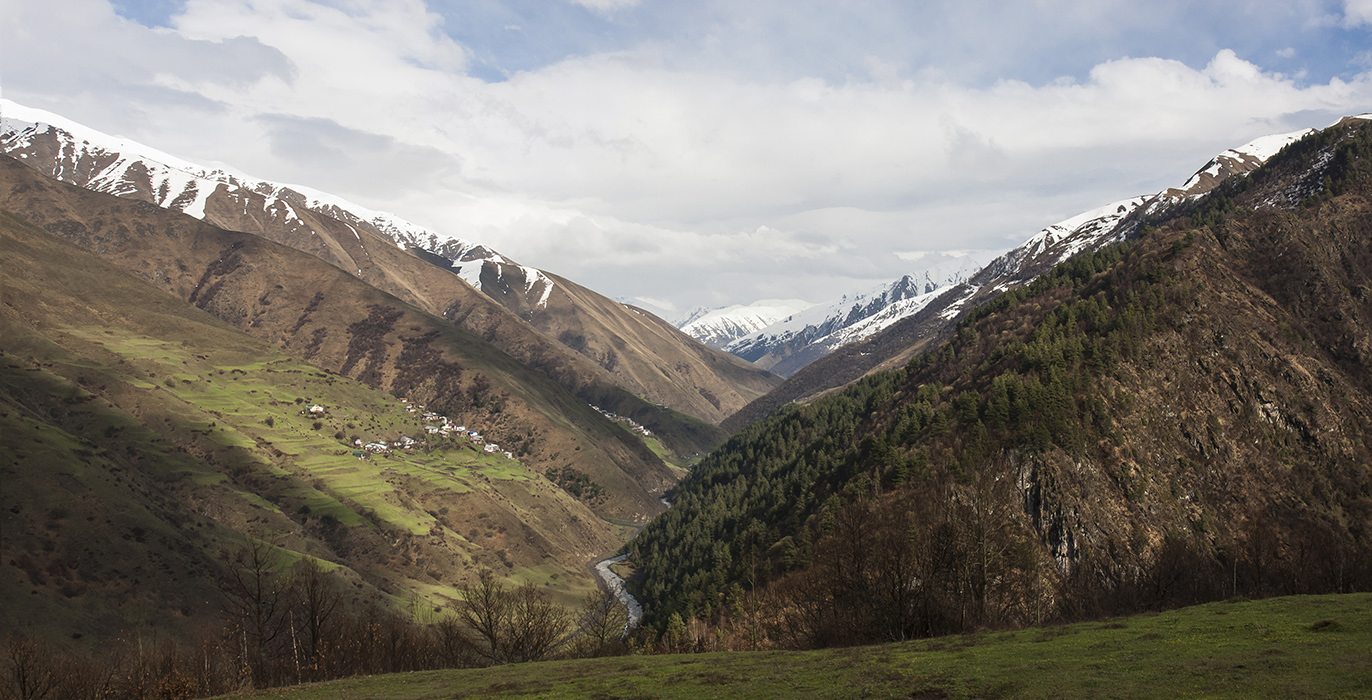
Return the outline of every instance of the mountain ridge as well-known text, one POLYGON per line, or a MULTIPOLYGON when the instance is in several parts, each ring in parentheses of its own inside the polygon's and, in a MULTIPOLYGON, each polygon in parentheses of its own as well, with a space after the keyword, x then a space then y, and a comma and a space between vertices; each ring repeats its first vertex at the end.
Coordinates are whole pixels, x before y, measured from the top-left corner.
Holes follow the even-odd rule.
POLYGON ((1093 208, 1042 229, 1018 246, 996 257, 966 280, 934 296, 913 313, 896 319, 878 332, 840 347, 840 352, 826 353, 790 375, 784 384, 727 419, 722 425, 734 432, 789 402, 809 400, 843 386, 872 371, 898 368, 931 343, 944 336, 957 317, 965 311, 986 303, 997 295, 1032 281, 1045 271, 1079 253, 1094 250, 1137 234, 1144 226, 1145 218, 1159 216, 1174 208, 1199 199, 1229 177, 1250 172, 1282 148, 1313 132, 1308 129, 1262 137, 1214 157, 1179 188, 1167 188, 1155 194, 1137 196, 1093 208))
POLYGON ((815 306, 812 302, 796 299, 769 299, 756 301, 746 305, 738 304, 717 308, 695 307, 675 323, 677 328, 707 345, 723 350, 733 341, 761 330, 815 306))
MULTIPOLYGON (((663 334, 659 323, 582 287, 560 288, 554 275, 517 263, 483 245, 439 235, 390 214, 374 211, 313 189, 255 179, 228 169, 198 166, 124 139, 111 137, 47 113, 0 100, 0 149, 42 174, 90 189, 147 202, 201 219, 225 229, 256 234, 316 256, 385 291, 438 315, 448 315, 457 302, 470 311, 475 299, 429 272, 440 268, 513 313, 550 340, 584 356, 628 391, 713 424, 780 383, 780 379, 679 334, 663 334)), ((517 355, 520 338, 505 339, 503 330, 490 338, 517 355)), ((469 328, 482 335, 492 329, 474 322, 469 328)), ((450 314, 464 324, 468 313, 450 314)))
POLYGON ((1372 378, 1372 122, 1342 121, 1290 144, 1247 177, 1231 177, 1201 196, 1137 221, 1141 232, 1125 241, 1082 252, 961 316, 950 332, 898 370, 875 372, 811 403, 784 407, 741 431, 693 470, 672 495, 673 506, 627 546, 643 575, 639 589, 650 623, 664 629, 675 619, 720 630, 765 629, 800 647, 866 643, 987 627, 1022 627, 1038 619, 1068 620, 1238 596, 1361 590, 1371 585, 1372 378))
POLYGON ((983 265, 984 253, 970 253, 931 268, 905 275, 895 281, 883 284, 796 312, 775 323, 732 341, 724 347, 727 351, 784 376, 790 376, 809 363, 843 345, 864 339, 904 317, 917 312, 936 297, 938 291, 959 284, 983 265))

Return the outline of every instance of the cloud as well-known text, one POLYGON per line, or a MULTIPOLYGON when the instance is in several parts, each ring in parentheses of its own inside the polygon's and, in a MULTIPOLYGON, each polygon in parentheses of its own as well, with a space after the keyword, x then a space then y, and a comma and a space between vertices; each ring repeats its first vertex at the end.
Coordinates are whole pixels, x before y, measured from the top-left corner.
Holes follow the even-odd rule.
POLYGON ((1372 0, 1345 0, 1344 5, 1344 19, 1343 23, 1345 27, 1357 27, 1368 24, 1372 24, 1372 0))
POLYGON ((639 0, 570 0, 573 4, 581 6, 601 14, 610 14, 623 9, 633 7, 639 4, 639 0))
MULTIPOLYGON (((189 40, 164 29, 151 29, 116 14, 111 6, 102 0, 51 0, 41 3, 12 2, 0 4, 0 66, 4 66, 5 89, 33 96, 50 104, 89 109, 93 102, 105 100, 118 107, 128 92, 143 96, 148 102, 208 102, 204 96, 194 91, 175 91, 158 84, 164 76, 187 82, 221 85, 226 91, 235 91, 262 80, 290 81, 294 67, 284 54, 247 35, 234 34, 203 41, 189 40)), ((102 115, 108 120, 111 110, 102 115)))
MULTIPOLYGON (((1100 204, 1178 184, 1216 153, 1257 136, 1330 123, 1343 113, 1366 111, 1372 87, 1365 73, 1312 82, 1274 72, 1221 47, 1192 62, 1146 55, 1095 61, 1049 78, 973 80, 932 62, 912 71, 911 54, 891 54, 873 16, 854 13, 848 25, 804 3, 750 5, 708 2, 681 32, 616 50, 580 52, 491 81, 474 77, 473 51, 451 37, 459 18, 438 16, 417 0, 321 4, 307 0, 192 0, 159 31, 120 18, 99 0, 63 0, 62 14, 33 9, 43 4, 4 4, 5 88, 11 97, 63 113, 65 100, 88 111, 67 115, 190 158, 224 162, 257 176, 323 188, 448 234, 485 242, 522 262, 548 268, 617 298, 648 297, 682 308, 772 298, 822 299, 911 272, 915 252, 1007 248, 1045 226, 1100 204), (834 56, 845 57, 850 37, 873 31, 868 51, 828 69, 740 70, 720 57, 747 54, 746 36, 781 66, 794 47, 765 44, 765 21, 778 18, 798 36, 819 36, 823 24, 833 31, 834 56), (675 47, 681 36, 704 40, 696 54, 675 47), (82 72, 107 52, 109 71, 82 72), (89 37, 91 49, 57 40, 89 37), (32 57, 9 47, 34 47, 32 57)), ((1134 13, 1115 4, 1062 19, 1108 38, 1134 13)), ((902 41, 940 46, 985 12, 937 6, 950 24, 902 41)), ((672 6, 619 7, 639 25, 670 20, 672 6)), ((1029 27, 1045 19, 1014 10, 1029 27)), ((831 47, 823 42, 805 47, 819 56, 831 47)), ((519 18, 526 33, 547 31, 519 18)))
POLYGON ((405 193, 430 187, 460 170, 459 157, 433 148, 402 143, 388 136, 347 128, 330 119, 320 118, 304 118, 281 114, 262 114, 251 118, 263 127, 272 156, 281 162, 299 164, 298 171, 283 178, 291 182, 307 182, 313 188, 331 192, 365 192, 371 197, 392 198, 405 193))

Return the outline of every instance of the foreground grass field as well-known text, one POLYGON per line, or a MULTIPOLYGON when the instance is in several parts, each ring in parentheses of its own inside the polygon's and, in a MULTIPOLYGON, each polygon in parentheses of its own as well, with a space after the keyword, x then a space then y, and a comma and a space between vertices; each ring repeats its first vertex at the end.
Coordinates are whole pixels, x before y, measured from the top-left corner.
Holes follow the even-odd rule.
POLYGON ((709 697, 906 698, 1372 698, 1372 593, 1222 602, 1168 612, 1071 625, 950 637, 906 643, 811 652, 772 652, 623 657, 362 678, 236 695, 243 698, 424 700, 435 698, 696 698, 709 697))

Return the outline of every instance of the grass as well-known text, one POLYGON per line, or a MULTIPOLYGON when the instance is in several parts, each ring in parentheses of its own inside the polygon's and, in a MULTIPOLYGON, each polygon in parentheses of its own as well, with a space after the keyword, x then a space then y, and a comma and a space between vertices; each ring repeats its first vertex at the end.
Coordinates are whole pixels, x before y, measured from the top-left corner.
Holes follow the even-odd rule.
MULTIPOLYGON (((277 458, 262 460, 267 471, 279 477, 294 473, 320 485, 320 489, 288 489, 287 494, 301 499, 311 512, 329 513, 346 526, 361 525, 364 520, 341 501, 351 501, 397 529, 417 535, 428 534, 437 524, 432 516, 403 502, 394 494, 407 491, 430 491, 446 487, 459 494, 489 487, 489 480, 527 481, 538 477, 516 460, 475 451, 462 441, 445 447, 394 452, 358 460, 348 439, 355 434, 366 442, 422 436, 422 421, 399 401, 351 381, 338 381, 318 368, 282 355, 243 364, 216 364, 182 343, 153 340, 128 330, 69 325, 60 330, 152 369, 155 375, 169 378, 162 388, 186 404, 185 415, 197 418, 184 429, 202 432, 220 446, 256 450, 269 448, 277 458), (322 417, 303 414, 303 407, 312 403, 324 404, 329 411, 322 417)), ((244 489, 229 489, 254 506, 280 513, 277 505, 244 489)), ((201 485, 221 482, 222 473, 196 472, 185 475, 201 485)))
POLYGON ((306 700, 315 698, 413 700, 432 698, 672 698, 727 697, 852 698, 1362 698, 1372 696, 1372 593, 1222 602, 1167 612, 1063 626, 957 636, 887 645, 807 652, 747 652, 625 657, 538 663, 481 669, 404 674, 354 679, 240 694, 231 697, 306 700))
MULTIPOLYGON (((513 583, 534 579, 570 603, 595 584, 585 565, 586 552, 610 551, 622 541, 616 529, 518 460, 479 451, 464 439, 424 441, 424 421, 397 398, 288 355, 47 236, 0 216, 0 249, 7 259, 26 261, 5 279, 11 292, 0 318, 0 469, 0 502, 24 527, 6 528, 6 559, 19 563, 0 572, 0 598, 25 604, 0 607, 0 629, 28 628, 55 639, 93 639, 139 625, 190 628, 218 606, 212 580, 220 554, 241 546, 242 534, 278 539, 291 551, 284 564, 306 554, 356 572, 367 585, 358 595, 386 594, 401 606, 418 599, 431 609, 452 599, 456 585, 484 568, 513 583), (394 441, 403 435, 422 440, 413 450, 356 459, 352 440, 394 441), (176 614, 128 612, 138 605, 165 612, 169 601, 176 614), (311 402, 326 406, 323 417, 303 413, 311 402)), ((502 436, 499 425, 475 424, 471 427, 502 436)))

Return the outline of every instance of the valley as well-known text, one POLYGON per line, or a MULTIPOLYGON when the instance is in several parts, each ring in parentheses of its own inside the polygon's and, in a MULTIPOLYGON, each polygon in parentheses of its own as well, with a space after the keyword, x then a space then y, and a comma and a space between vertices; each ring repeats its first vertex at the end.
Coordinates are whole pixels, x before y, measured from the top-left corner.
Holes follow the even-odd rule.
POLYGON ((328 195, 195 165, 22 108, 7 112, 0 175, 0 476, 4 476, 0 629, 11 666, 58 684, 61 663, 118 679, 120 693, 177 682, 176 698, 369 674, 494 665, 500 667, 284 690, 280 696, 567 695, 626 692, 674 697, 720 690, 805 696, 1086 697, 1114 683, 1226 695, 1360 692, 1372 567, 1372 379, 1372 120, 1351 117, 1322 130, 1276 135, 1221 154, 1180 187, 1105 205, 1049 227, 989 263, 977 254, 826 305, 784 300, 694 315, 712 348, 640 308, 613 301, 571 280, 328 195))

